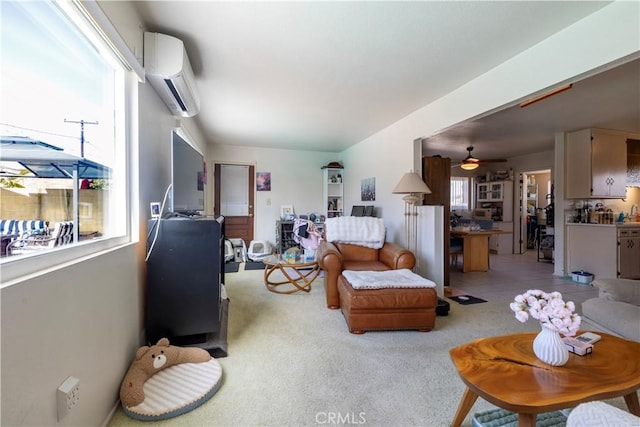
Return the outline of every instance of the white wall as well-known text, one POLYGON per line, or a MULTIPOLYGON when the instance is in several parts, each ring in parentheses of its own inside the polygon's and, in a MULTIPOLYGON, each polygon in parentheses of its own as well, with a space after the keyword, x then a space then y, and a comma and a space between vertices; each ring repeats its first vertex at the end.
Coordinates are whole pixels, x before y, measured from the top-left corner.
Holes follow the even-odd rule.
POLYGON ((130 245, 20 282, 2 289, 2 401, 2 425, 99 425, 105 420, 116 401, 121 379, 138 344, 140 299, 137 264, 131 261, 136 258, 136 246, 130 245), (70 375, 79 378, 81 391, 79 403, 61 423, 57 424, 56 388, 70 375))
POLYGON ((350 206, 354 204, 364 204, 361 200, 360 191, 362 179, 374 177, 376 186, 376 200, 365 204, 373 204, 376 208, 376 216, 383 218, 387 231, 386 240, 406 245, 404 241, 404 202, 401 194, 392 194, 393 188, 398 184, 404 173, 408 172, 414 168, 414 138, 421 131, 416 127, 404 127, 402 120, 346 150, 342 153, 345 169, 343 176, 345 196, 345 211, 350 213, 350 206))
MULTIPOLYGON (((390 232, 390 241, 402 242, 403 206, 399 196, 390 195, 391 190, 402 174, 414 165, 415 157, 412 147, 414 139, 428 137, 457 124, 516 103, 531 94, 578 76, 584 76, 603 68, 610 67, 640 53, 640 4, 636 2, 614 2, 591 15, 543 41, 439 99, 411 114, 347 150, 343 154, 343 158, 349 166, 345 174, 347 180, 354 183, 362 177, 376 175, 377 201, 390 232)), ((513 172, 531 167, 551 169, 551 165, 541 156, 527 160, 527 165, 517 165, 513 172)), ((436 263, 443 262, 443 254, 426 252, 417 254, 426 261, 427 257, 439 257, 436 263)), ((354 188, 347 186, 347 194, 353 195, 354 188)), ((432 235, 439 234, 435 229, 432 235)))
MULTIPOLYGON (((139 129, 139 143, 135 142, 133 212, 140 212, 140 217, 134 217, 133 229, 140 233, 132 239, 139 242, 70 263, 35 276, 27 277, 1 289, 1 331, 2 335, 1 382, 1 425, 101 425, 107 421, 117 402, 120 383, 134 356, 136 349, 143 343, 144 267, 146 220, 149 214, 149 202, 161 200, 170 178, 170 132, 179 124, 148 84, 139 84, 139 122, 134 124, 134 130, 139 129), (71 374, 80 380, 81 396, 78 405, 58 424, 55 393, 58 386, 71 374)), ((123 2, 106 3, 112 21, 123 24, 118 29, 121 35, 130 35, 127 41, 130 47, 142 40, 142 30, 131 5, 123 2)), ((200 147, 206 148, 200 133, 188 119, 183 124, 200 147)))
POLYGON ((325 209, 322 199, 322 174, 321 167, 332 161, 338 161, 338 155, 334 153, 288 150, 269 149, 254 147, 242 147, 212 144, 209 148, 207 159, 208 181, 208 198, 213 199, 214 180, 213 173, 215 163, 246 164, 255 166, 255 172, 271 172, 271 191, 255 191, 254 228, 254 240, 266 240, 275 245, 275 222, 280 218, 280 205, 293 205, 296 214, 309 214, 315 212, 324 213, 325 209))

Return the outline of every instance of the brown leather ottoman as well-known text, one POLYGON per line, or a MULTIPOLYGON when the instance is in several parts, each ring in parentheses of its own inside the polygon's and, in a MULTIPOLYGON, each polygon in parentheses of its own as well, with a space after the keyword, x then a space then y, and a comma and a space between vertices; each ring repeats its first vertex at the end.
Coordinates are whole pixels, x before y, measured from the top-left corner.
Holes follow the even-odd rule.
POLYGON ((426 332, 432 330, 435 325, 437 300, 437 294, 435 288, 393 288, 371 289, 354 289, 344 276, 340 275, 337 282, 341 308, 350 332, 356 334, 360 334, 370 330, 389 330, 414 329, 426 332))

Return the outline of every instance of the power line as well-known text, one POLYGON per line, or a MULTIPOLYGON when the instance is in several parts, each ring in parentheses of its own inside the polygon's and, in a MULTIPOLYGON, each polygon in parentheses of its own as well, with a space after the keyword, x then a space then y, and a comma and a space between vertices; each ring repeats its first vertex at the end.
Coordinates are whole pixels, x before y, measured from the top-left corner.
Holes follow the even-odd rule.
POLYGON ((0 122, 0 125, 6 126, 22 130, 30 131, 55 136, 67 138, 78 140, 78 137, 76 136, 65 135, 56 133, 38 130, 36 129, 23 127, 5 123, 0 122))

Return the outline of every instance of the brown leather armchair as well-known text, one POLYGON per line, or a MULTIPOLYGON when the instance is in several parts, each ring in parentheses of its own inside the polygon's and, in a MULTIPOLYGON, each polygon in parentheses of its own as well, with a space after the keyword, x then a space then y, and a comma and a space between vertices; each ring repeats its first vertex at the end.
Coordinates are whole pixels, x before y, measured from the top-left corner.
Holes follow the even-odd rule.
POLYGON ((413 253, 396 244, 389 242, 385 242, 382 248, 378 249, 338 242, 332 243, 322 240, 317 250, 317 258, 319 265, 325 272, 325 285, 327 306, 331 309, 340 309, 340 300, 337 285, 338 278, 343 270, 378 271, 397 269, 412 269, 415 264, 415 257, 413 253))

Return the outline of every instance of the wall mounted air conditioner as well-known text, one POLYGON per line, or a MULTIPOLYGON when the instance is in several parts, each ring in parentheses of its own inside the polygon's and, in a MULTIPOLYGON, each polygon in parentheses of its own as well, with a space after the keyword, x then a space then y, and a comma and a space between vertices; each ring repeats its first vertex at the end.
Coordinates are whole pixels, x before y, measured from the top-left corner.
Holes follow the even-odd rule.
POLYGON ((164 34, 149 32, 144 32, 144 66, 147 79, 174 115, 185 117, 191 117, 199 113, 200 103, 192 69, 183 43, 180 39, 164 34))

